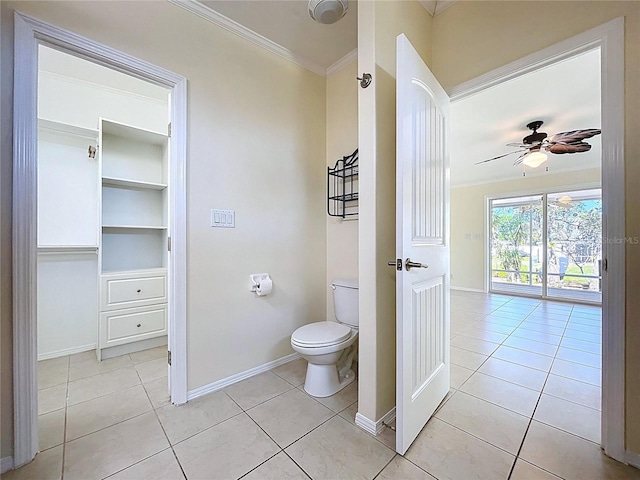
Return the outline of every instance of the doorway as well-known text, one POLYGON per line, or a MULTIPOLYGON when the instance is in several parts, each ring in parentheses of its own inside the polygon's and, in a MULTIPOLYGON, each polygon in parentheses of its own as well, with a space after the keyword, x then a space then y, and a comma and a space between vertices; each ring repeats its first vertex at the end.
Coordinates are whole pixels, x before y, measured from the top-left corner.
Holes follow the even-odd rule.
POLYGON ((186 78, 33 18, 16 13, 15 22, 15 57, 21 60, 14 65, 14 187, 13 192, 14 216, 13 220, 14 248, 14 465, 19 466, 29 462, 38 451, 37 364, 37 303, 38 225, 37 218, 38 174, 38 56, 41 45, 150 83, 170 91, 171 137, 167 151, 168 193, 164 200, 171 222, 168 226, 165 247, 171 246, 167 261, 167 282, 165 290, 168 300, 170 318, 168 336, 172 360, 169 372, 171 387, 171 401, 177 404, 186 402, 186 207, 186 78))
POLYGON ((581 190, 559 191, 526 196, 490 198, 488 209, 490 232, 489 238, 490 292, 529 296, 578 302, 601 304, 602 295, 602 197, 601 188, 581 190))

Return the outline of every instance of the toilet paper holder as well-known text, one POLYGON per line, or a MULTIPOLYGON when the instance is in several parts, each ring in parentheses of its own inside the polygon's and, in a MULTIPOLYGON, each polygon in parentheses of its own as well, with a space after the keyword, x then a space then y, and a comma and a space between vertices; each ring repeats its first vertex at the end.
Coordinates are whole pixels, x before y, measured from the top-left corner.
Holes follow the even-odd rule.
POLYGON ((258 274, 250 274, 250 291, 253 292, 257 292, 258 288, 260 288, 261 282, 267 279, 269 279, 269 274, 267 273, 262 273, 258 274))

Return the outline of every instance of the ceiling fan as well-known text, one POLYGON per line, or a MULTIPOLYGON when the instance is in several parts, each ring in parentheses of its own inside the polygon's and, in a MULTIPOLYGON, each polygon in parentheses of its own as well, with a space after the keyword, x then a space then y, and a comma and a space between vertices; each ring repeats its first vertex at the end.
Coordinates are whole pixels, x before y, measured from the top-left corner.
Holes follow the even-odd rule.
POLYGON ((517 150, 485 160, 476 163, 476 165, 493 161, 517 153, 521 154, 514 162, 514 167, 523 164, 535 168, 539 166, 547 160, 547 153, 560 154, 568 154, 586 152, 591 149, 591 145, 583 140, 590 138, 601 133, 601 129, 583 129, 557 133, 549 139, 547 133, 537 131, 543 125, 543 121, 537 120, 526 125, 533 132, 523 138, 522 143, 509 143, 507 146, 519 148, 517 150))

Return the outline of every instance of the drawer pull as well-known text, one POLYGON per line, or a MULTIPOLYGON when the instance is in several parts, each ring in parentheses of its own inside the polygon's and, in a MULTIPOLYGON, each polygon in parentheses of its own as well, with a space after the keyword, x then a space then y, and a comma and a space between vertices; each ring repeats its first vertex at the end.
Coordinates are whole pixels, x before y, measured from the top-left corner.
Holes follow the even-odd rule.
POLYGON ((137 293, 141 293, 141 289, 137 289, 137 293))
POLYGON ((137 327, 141 327, 141 324, 139 323, 138 322, 137 327))

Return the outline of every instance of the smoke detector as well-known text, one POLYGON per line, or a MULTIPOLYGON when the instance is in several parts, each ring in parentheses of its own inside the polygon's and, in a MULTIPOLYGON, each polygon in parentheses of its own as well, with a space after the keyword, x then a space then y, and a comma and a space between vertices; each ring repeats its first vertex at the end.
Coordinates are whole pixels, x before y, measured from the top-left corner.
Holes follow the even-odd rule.
POLYGON ((309 4, 308 7, 311 18, 316 21, 323 24, 333 24, 342 18, 346 13, 348 9, 348 0, 309 0, 309 4))

